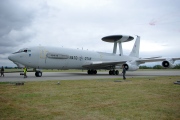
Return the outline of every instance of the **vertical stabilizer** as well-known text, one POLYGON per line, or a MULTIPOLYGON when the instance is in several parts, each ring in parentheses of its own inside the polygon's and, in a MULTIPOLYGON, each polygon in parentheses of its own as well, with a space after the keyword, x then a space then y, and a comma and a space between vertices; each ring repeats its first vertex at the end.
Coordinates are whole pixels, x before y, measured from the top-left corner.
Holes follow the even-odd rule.
POLYGON ((134 57, 135 57, 139 58, 139 54, 140 42, 140 36, 137 36, 137 37, 132 50, 129 56, 134 57))

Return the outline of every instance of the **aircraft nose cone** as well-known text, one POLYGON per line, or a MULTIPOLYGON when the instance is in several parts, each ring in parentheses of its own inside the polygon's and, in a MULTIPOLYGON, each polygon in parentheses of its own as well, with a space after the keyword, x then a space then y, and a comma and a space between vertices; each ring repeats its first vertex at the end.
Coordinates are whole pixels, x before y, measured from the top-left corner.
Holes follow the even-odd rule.
POLYGON ((13 61, 13 55, 9 55, 8 58, 9 60, 13 61))

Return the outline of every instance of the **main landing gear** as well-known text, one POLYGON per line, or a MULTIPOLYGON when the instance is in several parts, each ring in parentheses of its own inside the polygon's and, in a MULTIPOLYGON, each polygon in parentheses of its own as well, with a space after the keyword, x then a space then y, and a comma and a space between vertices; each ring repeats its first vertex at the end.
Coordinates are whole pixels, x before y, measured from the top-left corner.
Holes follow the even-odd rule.
POLYGON ((109 73, 109 75, 119 75, 119 71, 117 70, 110 70, 109 73))
POLYGON ((42 72, 40 71, 36 71, 35 74, 36 77, 41 77, 42 76, 42 72))
MULTIPOLYGON (((109 70, 109 75, 119 75, 119 71, 117 70, 109 70)), ((97 70, 96 70, 90 69, 92 70, 88 70, 87 73, 92 75, 93 74, 97 74, 97 70)))
POLYGON ((97 70, 95 70, 91 69, 93 70, 88 70, 87 73, 90 74, 97 74, 97 70))

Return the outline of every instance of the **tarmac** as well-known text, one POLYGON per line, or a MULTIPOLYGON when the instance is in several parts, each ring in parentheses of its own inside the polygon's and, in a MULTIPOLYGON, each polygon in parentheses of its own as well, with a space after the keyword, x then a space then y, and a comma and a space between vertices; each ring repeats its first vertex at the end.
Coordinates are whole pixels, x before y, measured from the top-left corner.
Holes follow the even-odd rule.
MULTIPOLYGON (((33 81, 40 81, 57 80, 88 80, 99 79, 116 78, 122 78, 122 74, 116 75, 109 75, 108 72, 99 72, 95 75, 88 75, 87 72, 43 72, 42 77, 35 77, 35 73, 33 72, 28 72, 27 75, 29 77, 25 78, 23 78, 25 77, 19 74, 21 73, 5 73, 5 77, 0 77, 0 82, 16 82, 33 81)), ((139 71, 127 72, 126 74, 126 78, 141 77, 147 77, 164 76, 180 76, 180 70, 170 70, 162 71, 155 70, 151 71, 139 71)))

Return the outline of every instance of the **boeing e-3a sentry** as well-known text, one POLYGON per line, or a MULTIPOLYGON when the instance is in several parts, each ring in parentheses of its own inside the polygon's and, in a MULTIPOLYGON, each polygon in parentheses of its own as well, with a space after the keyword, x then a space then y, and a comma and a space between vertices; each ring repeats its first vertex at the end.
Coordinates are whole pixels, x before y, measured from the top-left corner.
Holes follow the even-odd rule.
POLYGON ((134 37, 127 35, 109 35, 111 36, 106 36, 101 39, 106 42, 110 42, 114 43, 113 52, 111 53, 98 52, 76 49, 72 49, 60 47, 58 49, 57 47, 39 46, 21 49, 18 51, 10 55, 8 58, 10 60, 20 67, 25 66, 36 69, 35 70, 35 76, 37 77, 41 77, 42 75, 41 69, 65 69, 63 70, 70 69, 82 69, 87 70, 88 75, 89 74, 97 74, 97 70, 100 69, 104 69, 109 70, 109 75, 118 75, 119 73, 118 69, 120 69, 122 65, 124 65, 127 71, 134 71, 138 69, 140 64, 142 64, 146 62, 151 62, 162 61, 162 66, 167 68, 171 68, 174 67, 174 61, 176 60, 180 60, 180 58, 162 58, 158 57, 144 58, 139 58, 140 38, 141 37, 137 36, 132 50, 128 56, 123 54, 122 43, 130 41, 134 39, 134 37), (121 54, 116 54, 118 44, 119 46, 119 53, 121 54))

